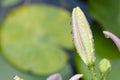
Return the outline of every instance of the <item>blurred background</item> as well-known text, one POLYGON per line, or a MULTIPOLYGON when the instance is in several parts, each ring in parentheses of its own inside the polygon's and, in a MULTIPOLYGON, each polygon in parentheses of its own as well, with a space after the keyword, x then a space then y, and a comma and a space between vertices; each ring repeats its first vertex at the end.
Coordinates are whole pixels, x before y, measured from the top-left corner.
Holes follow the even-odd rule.
MULTIPOLYGON (((55 73, 59 73, 63 76, 63 80, 69 80, 70 77, 75 74, 80 73, 84 74, 84 76, 81 80, 90 80, 90 75, 88 69, 81 60, 77 53, 73 43, 72 40, 72 35, 71 28, 72 30, 71 21, 71 17, 72 9, 77 6, 78 6, 82 9, 85 14, 90 25, 92 30, 95 44, 95 50, 97 59, 96 64, 97 66, 101 58, 106 58, 110 60, 112 65, 112 69, 109 75, 107 80, 120 80, 120 75, 119 77, 120 71, 119 72, 120 66, 120 54, 115 45, 110 39, 106 39, 102 32, 103 30, 107 30, 110 31, 120 37, 120 0, 114 0, 116 1, 110 0, 0 0, 0 28, 1 26, 0 33, 1 33, 0 37, 0 52, 1 50, 0 57, 0 79, 3 80, 13 80, 14 75, 17 75, 21 77, 25 80, 46 80, 46 78, 50 75, 55 73)), ((95 71, 98 71, 97 67, 95 71)), ((99 76, 99 71, 97 75, 99 76)))

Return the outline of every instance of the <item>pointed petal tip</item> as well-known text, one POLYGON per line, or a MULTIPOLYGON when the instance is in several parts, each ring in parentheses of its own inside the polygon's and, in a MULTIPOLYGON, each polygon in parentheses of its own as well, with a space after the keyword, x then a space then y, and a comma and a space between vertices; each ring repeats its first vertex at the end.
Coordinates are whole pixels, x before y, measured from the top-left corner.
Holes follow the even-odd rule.
POLYGON ((73 76, 68 80, 78 80, 83 77, 83 74, 77 74, 73 76))
POLYGON ((110 36, 111 32, 107 31, 103 31, 103 35, 104 34, 106 38, 110 38, 110 36))
POLYGON ((58 73, 51 75, 46 79, 49 80, 62 80, 62 78, 60 74, 58 73))
POLYGON ((12 79, 17 80, 24 80, 22 79, 18 76, 17 75, 12 79))
POLYGON ((120 52, 120 39, 114 34, 108 31, 103 31, 104 35, 108 38, 111 38, 118 48, 120 52))
POLYGON ((119 39, 116 35, 111 32, 107 31, 103 31, 103 34, 107 37, 105 38, 110 38, 114 41, 118 40, 119 39))

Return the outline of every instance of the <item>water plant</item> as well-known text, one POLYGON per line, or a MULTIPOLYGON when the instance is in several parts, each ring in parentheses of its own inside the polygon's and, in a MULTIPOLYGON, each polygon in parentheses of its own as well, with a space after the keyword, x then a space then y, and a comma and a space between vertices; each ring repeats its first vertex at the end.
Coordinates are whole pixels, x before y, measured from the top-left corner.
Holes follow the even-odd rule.
POLYGON ((78 53, 81 58, 88 68, 89 68, 91 76, 91 80, 106 80, 106 78, 111 69, 111 65, 109 61, 110 60, 104 59, 102 59, 99 64, 99 66, 95 65, 95 60, 96 60, 94 48, 94 42, 91 30, 89 25, 84 14, 80 8, 78 7, 77 7, 73 9, 72 16, 72 23, 73 29, 72 29, 73 31, 74 43, 78 53), (100 74, 100 79, 97 75, 97 72, 95 70, 95 66, 100 67, 97 69, 99 69, 101 76, 100 74))
MULTIPOLYGON (((72 27, 73 37, 74 43, 78 53, 82 60, 88 68, 90 72, 91 76, 91 79, 89 80, 106 80, 106 79, 108 75, 111 70, 111 65, 109 60, 104 58, 99 62, 99 65, 96 65, 95 63, 96 59, 94 45, 94 41, 91 29, 90 28, 89 23, 88 23, 84 14, 80 8, 78 7, 77 7, 73 9, 72 16, 72 27), (96 69, 95 71, 95 67, 96 66, 98 70, 99 68, 100 78, 97 74, 96 69)), ((119 47, 119 40, 116 36, 109 32, 105 31, 103 33, 107 36, 111 38, 115 42, 118 47, 119 47)), ((57 73, 58 74, 54 74, 47 78, 47 80, 62 80, 62 79, 61 75, 57 73)), ((75 75, 68 80, 78 80, 85 74, 77 74, 75 75)), ((18 77, 16 78, 15 76, 15 80, 22 80, 18 77)))

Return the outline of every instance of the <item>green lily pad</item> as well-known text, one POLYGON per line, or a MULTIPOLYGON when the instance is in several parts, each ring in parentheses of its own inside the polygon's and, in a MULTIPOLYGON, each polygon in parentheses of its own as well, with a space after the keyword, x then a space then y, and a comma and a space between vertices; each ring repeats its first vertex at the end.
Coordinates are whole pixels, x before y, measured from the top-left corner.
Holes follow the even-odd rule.
MULTIPOLYGON (((2 80, 13 80, 13 78, 16 74, 17 75, 24 79, 25 80, 45 80, 49 77, 47 76, 37 76, 29 74, 27 74, 23 72, 19 71, 13 67, 8 64, 3 58, 0 53, 0 75, 1 73, 0 78, 2 80)), ((62 75, 63 79, 63 80, 67 80, 71 77, 72 73, 72 70, 69 64, 66 64, 65 67, 64 67, 59 71, 58 72, 62 75)))
MULTIPOLYGON (((112 69, 109 75, 108 76, 107 80, 119 80, 120 78, 119 73, 120 75, 120 70, 119 72, 120 66, 120 54, 116 46, 113 42, 112 40, 108 39, 106 39, 98 25, 92 26, 93 28, 93 33, 95 45, 96 57, 97 55, 96 62, 97 67, 99 63, 99 61, 103 58, 107 58, 109 61, 110 59, 110 61, 112 65, 112 69)), ((80 74, 81 73, 84 74, 84 80, 89 80, 91 76, 90 77, 89 71, 85 64, 82 62, 80 58, 77 54, 76 52, 75 55, 76 53, 75 58, 75 62, 76 68, 80 74)), ((97 74, 100 78, 100 74, 97 72, 97 74)), ((98 71, 98 68, 95 69, 97 69, 96 71, 98 71)))
POLYGON ((119 7, 120 3, 119 4, 120 0, 114 0, 116 1, 110 0, 89 0, 89 10, 91 15, 95 20, 101 24, 103 28, 112 32, 115 34, 117 34, 120 38, 120 5, 119 7))
POLYGON ((65 51, 64 52, 62 48, 64 48, 71 49, 73 45, 72 44, 72 38, 70 33, 71 29, 70 24, 69 25, 70 20, 69 13, 65 10, 51 6, 41 5, 30 5, 26 6, 23 6, 18 8, 14 10, 8 15, 3 24, 1 30, 1 49, 3 54, 8 61, 19 69, 25 72, 29 72, 33 74, 42 75, 47 75, 56 72, 65 66, 67 62, 68 58, 65 51))

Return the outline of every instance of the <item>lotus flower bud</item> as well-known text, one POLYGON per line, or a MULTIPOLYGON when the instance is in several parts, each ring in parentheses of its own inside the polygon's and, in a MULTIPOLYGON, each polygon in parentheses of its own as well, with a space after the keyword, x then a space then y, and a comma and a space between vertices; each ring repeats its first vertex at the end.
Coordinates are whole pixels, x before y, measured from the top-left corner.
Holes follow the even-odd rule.
POLYGON ((90 29, 90 27, 83 12, 82 11, 79 7, 77 7, 73 9, 72 16, 72 24, 73 28, 72 26, 73 30, 72 28, 73 32, 74 42, 76 48, 79 55, 86 65, 90 66, 94 64, 95 60, 95 56, 94 56, 95 54, 94 49, 93 38, 92 33, 90 29))

